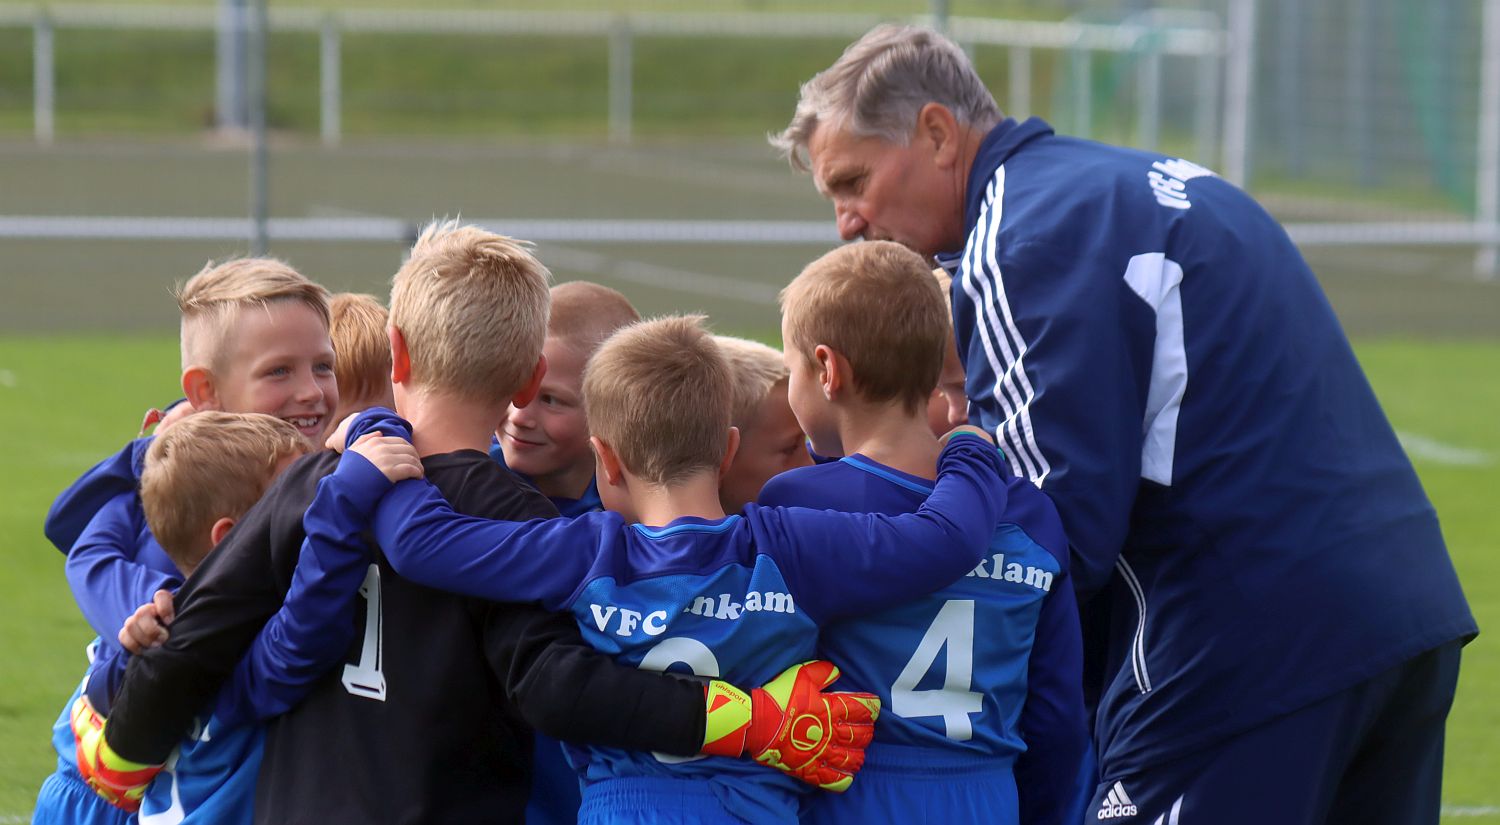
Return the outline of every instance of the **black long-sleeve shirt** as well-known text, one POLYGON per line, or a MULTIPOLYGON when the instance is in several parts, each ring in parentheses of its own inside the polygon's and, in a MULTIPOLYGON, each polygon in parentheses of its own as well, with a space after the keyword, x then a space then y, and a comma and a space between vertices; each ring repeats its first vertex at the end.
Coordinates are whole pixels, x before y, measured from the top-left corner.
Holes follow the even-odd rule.
MULTIPOLYGON (((530 781, 531 726, 559 739, 689 755, 701 747, 704 725, 702 689, 699 683, 623 667, 586 645, 571 618, 525 605, 489 603, 418 586, 396 576, 377 547, 356 613, 356 632, 345 664, 323 675, 304 702, 270 725, 256 798, 256 822, 520 822, 530 781)), ((213 697, 266 620, 279 608, 291 581, 303 535, 302 518, 320 479, 337 467, 338 455, 326 452, 307 457, 288 470, 191 577, 177 595, 178 612, 168 643, 134 658, 109 718, 107 741, 118 754, 133 761, 161 762, 213 697)), ((426 475, 461 513, 520 520, 556 515, 551 503, 476 450, 424 458, 426 475)))

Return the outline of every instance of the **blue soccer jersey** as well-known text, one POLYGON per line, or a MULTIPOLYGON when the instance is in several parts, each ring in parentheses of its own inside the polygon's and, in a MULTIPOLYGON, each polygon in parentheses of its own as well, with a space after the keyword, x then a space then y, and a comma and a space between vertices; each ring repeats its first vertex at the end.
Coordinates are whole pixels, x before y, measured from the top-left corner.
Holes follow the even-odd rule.
MULTIPOLYGON (((660 528, 626 524, 617 513, 602 512, 571 519, 500 522, 459 516, 425 480, 398 484, 383 501, 373 524, 374 535, 398 573, 412 581, 474 596, 507 601, 538 600, 544 607, 571 612, 590 644, 642 669, 683 671, 757 685, 813 655, 817 625, 930 591, 975 568, 1004 506, 1004 488, 997 484, 998 453, 981 439, 955 437, 943 455, 941 476, 929 502, 916 514, 898 517, 838 514, 748 506, 745 513, 713 521, 687 517, 660 528)), ((689 780, 710 788, 722 809, 749 822, 796 821, 797 799, 810 787, 751 761, 713 757, 687 760, 605 748, 577 749, 579 769, 586 781, 585 810, 594 791, 612 792, 621 780, 689 780)), ((672 792, 646 791, 640 804, 654 806, 672 801, 672 792)), ((378 499, 385 487, 374 483, 361 494, 378 499)))
MULTIPOLYGON (((885 709, 860 780, 847 795, 815 797, 810 812, 816 822, 967 819, 977 810, 993 822, 1015 821, 1020 815, 1012 763, 1034 742, 1052 761, 1030 792, 1027 821, 1069 821, 1083 800, 1088 734, 1081 692, 1081 642, 1066 564, 1067 546, 1057 514, 1045 496, 1023 479, 1007 478, 1007 510, 981 564, 941 590, 875 614, 827 625, 821 633, 818 652, 840 666, 850 688, 879 694, 885 709), (1033 716, 1063 709, 1025 726, 1030 671, 1055 671, 1070 687, 1051 691, 1028 708, 1033 716), (930 780, 938 772, 952 777, 951 787, 930 780), (1034 649, 1039 634, 1055 647, 1044 651, 1034 649)), ((855 454, 836 462, 791 471, 773 478, 761 492, 761 504, 894 514, 915 511, 932 491, 932 483, 855 454)))

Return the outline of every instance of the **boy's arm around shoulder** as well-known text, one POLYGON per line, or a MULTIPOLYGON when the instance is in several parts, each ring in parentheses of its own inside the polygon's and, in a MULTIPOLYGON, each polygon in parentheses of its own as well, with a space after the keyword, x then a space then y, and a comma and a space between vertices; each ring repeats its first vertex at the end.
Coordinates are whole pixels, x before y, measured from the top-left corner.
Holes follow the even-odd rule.
POLYGON ((899 515, 857 514, 789 508, 750 508, 761 551, 775 556, 796 596, 820 622, 865 613, 935 591, 973 570, 979 563, 1004 512, 1007 498, 1001 455, 989 439, 972 428, 963 428, 949 437, 939 459, 938 476, 933 492, 915 513, 899 515))
POLYGON ((138 497, 133 489, 117 494, 99 507, 68 553, 65 574, 80 610, 91 627, 107 646, 119 647, 118 635, 122 627, 140 605, 151 601, 158 590, 174 590, 181 582, 181 577, 146 528, 138 497))
POLYGON ((335 472, 319 481, 316 496, 303 517, 304 535, 290 587, 279 610, 262 628, 218 696, 214 711, 224 725, 233 725, 258 720, 263 721, 285 713, 301 701, 318 678, 344 656, 354 635, 353 607, 372 560, 372 552, 363 537, 376 504, 390 485, 380 470, 357 452, 350 451, 342 458, 335 472))
POLYGON ((90 521, 100 508, 121 493, 136 493, 144 455, 151 441, 150 436, 133 440, 118 452, 94 465, 57 496, 50 508, 44 522, 44 533, 59 551, 68 554, 90 521))

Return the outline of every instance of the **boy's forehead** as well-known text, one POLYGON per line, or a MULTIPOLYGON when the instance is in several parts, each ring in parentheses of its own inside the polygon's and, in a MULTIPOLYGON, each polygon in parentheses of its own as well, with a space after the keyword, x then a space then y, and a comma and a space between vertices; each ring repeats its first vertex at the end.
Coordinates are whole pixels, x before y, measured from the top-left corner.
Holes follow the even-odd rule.
POLYGON ((228 354, 235 359, 248 361, 267 354, 292 354, 308 357, 315 357, 332 352, 332 341, 328 327, 321 316, 311 308, 299 302, 275 302, 261 307, 242 307, 230 318, 225 334, 224 343, 228 348, 228 354))
POLYGON ((547 369, 544 380, 552 381, 574 385, 581 385, 583 371, 588 359, 587 354, 567 339, 549 336, 544 342, 543 353, 547 361, 547 369))

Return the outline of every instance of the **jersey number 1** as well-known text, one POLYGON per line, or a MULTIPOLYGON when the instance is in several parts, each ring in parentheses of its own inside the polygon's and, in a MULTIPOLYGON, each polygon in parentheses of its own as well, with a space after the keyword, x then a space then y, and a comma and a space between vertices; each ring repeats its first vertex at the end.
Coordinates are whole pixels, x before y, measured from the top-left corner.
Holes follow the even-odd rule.
POLYGON ((910 718, 942 716, 948 739, 963 741, 972 740, 973 730, 969 715, 982 712, 983 694, 972 690, 975 602, 971 600, 947 600, 939 611, 891 688, 891 710, 899 716, 910 718), (940 651, 945 645, 947 649, 947 666, 942 689, 917 690, 918 683, 933 667, 940 651))
POLYGON ((345 664, 341 681, 349 694, 385 702, 386 684, 381 667, 383 655, 380 574, 378 564, 371 563, 368 568, 365 579, 358 592, 366 601, 365 627, 360 658, 357 664, 345 664))

